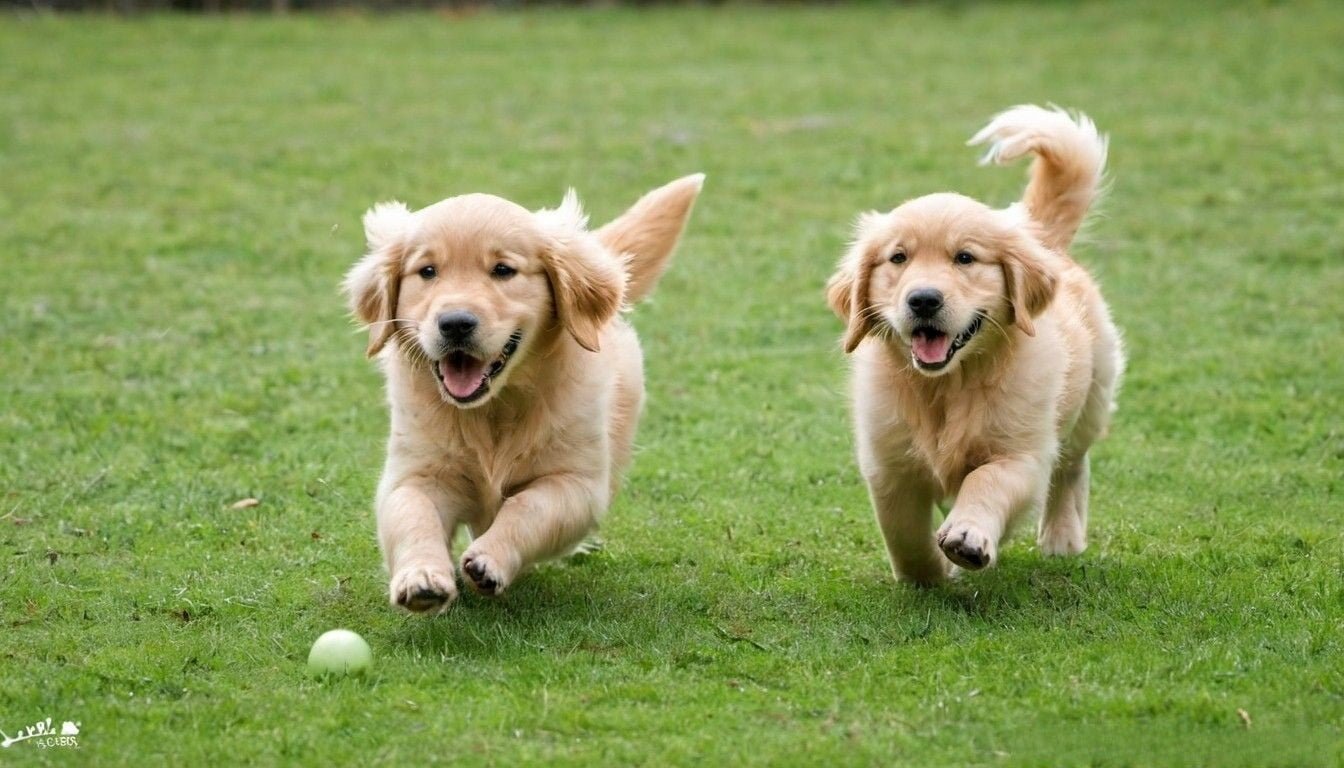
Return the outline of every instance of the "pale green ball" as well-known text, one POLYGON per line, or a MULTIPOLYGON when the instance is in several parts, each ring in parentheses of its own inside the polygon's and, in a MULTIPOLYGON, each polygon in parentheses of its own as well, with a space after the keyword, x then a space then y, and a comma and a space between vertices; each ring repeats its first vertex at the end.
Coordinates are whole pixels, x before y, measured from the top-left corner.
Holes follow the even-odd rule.
POLYGON ((369 645, 358 633, 344 629, 335 629, 322 634, 313 645, 308 658, 308 671, 313 676, 339 676, 355 674, 365 674, 372 666, 372 653, 369 645))

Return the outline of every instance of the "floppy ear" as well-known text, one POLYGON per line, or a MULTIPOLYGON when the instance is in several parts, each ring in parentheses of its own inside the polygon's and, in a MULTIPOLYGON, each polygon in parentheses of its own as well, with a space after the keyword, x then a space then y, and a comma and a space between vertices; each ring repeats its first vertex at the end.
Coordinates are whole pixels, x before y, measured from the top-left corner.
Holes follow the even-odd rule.
POLYGON ((597 239, 612 252, 623 257, 628 275, 625 300, 633 304, 650 293, 665 269, 689 218, 694 204, 703 186, 705 175, 698 173, 675 180, 646 194, 622 215, 595 231, 597 239))
POLYGON ((827 300, 833 312, 848 325, 842 342, 845 353, 852 353, 873 328, 873 322, 868 301, 869 279, 873 266, 867 254, 866 237, 871 228, 881 216, 873 211, 861 215, 855 226, 856 236, 849 250, 828 282, 827 287, 827 300))
POLYGON ((827 303, 838 318, 847 323, 850 318, 853 301, 852 296, 856 279, 856 271, 847 261, 838 266, 837 271, 829 278, 826 288, 826 295, 827 303))
POLYGON ((382 349, 395 331, 394 319, 397 305, 403 254, 403 240, 413 216, 406 206, 400 202, 378 203, 363 218, 368 249, 368 253, 355 264, 346 275, 343 285, 352 313, 363 324, 369 327, 370 335, 366 355, 371 358, 382 349))
POLYGON ((1046 309, 1054 297, 1057 283, 1052 254, 1034 243, 1021 243, 1005 251, 1003 265, 1013 323, 1027 336, 1035 336, 1035 329, 1033 319, 1046 309))
POLYGON ((585 230, 586 218, 574 192, 570 189, 558 209, 540 211, 535 215, 550 232, 552 241, 543 253, 543 260, 551 283, 558 318, 576 342, 586 349, 595 352, 599 350, 601 330, 616 315, 623 303, 625 292, 625 273, 619 260, 592 235, 585 230))

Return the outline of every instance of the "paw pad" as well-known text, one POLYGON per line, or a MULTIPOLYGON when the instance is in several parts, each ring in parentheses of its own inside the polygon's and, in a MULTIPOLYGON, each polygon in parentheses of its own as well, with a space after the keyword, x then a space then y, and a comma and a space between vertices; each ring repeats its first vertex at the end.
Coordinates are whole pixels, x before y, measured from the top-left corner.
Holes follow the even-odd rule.
POLYGON ((484 595, 494 596, 499 591, 499 585, 490 573, 488 568, 482 559, 472 559, 463 562, 463 571, 477 591, 484 595))

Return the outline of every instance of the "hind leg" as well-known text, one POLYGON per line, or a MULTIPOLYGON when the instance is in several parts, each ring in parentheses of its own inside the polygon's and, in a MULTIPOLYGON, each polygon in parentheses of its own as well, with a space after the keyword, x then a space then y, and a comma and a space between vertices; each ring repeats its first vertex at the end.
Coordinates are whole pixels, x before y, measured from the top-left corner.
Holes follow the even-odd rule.
POLYGON ((1053 474, 1049 499, 1039 527, 1038 538, 1038 547, 1043 554, 1054 556, 1076 555, 1085 550, 1087 545, 1087 527, 1090 475, 1090 460, 1085 452, 1080 458, 1056 468, 1053 474))

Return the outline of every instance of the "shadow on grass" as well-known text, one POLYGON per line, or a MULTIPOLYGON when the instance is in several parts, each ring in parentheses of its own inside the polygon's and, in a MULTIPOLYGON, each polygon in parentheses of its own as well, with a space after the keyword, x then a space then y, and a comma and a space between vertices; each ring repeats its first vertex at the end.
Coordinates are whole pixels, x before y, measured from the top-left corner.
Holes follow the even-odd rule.
POLYGON ((1106 598, 1105 593, 1126 580, 1118 575, 1122 565, 1113 561, 1089 558, 1048 558, 1035 555, 1019 555, 988 571, 964 574, 941 587, 924 591, 949 609, 990 620, 1009 619, 1021 614, 1045 611, 1063 613, 1085 609, 1106 598))
POLYGON ((395 628, 390 637, 395 644, 454 656, 493 657, 520 652, 551 650, 558 648, 599 648, 623 644, 656 634, 659 617, 676 610, 662 597, 639 591, 642 585, 632 584, 625 566, 616 566, 602 558, 588 558, 580 563, 549 564, 524 575, 500 598, 481 597, 465 586, 459 600, 446 614, 430 619, 408 619, 395 628))
POLYGON ((847 633, 864 643, 873 642, 886 645, 920 642, 927 638, 952 638, 962 641, 1008 629, 1035 627, 1040 628, 1088 625, 1111 621, 1109 606, 1142 600, 1137 576, 1126 576, 1128 565, 1120 561, 1085 556, 1071 559, 1045 558, 1031 554, 1015 554, 998 567, 984 572, 966 574, 936 587, 918 587, 894 580, 885 569, 880 578, 863 578, 826 588, 819 596, 816 613, 817 621, 845 623, 847 633))
POLYGON ((695 646, 790 654, 800 644, 820 642, 823 634, 838 644, 915 642, 935 632, 963 635, 1023 624, 1057 624, 1118 598, 1114 591, 1132 589, 1133 580, 1122 576, 1123 563, 1089 557, 1062 559, 1018 554, 991 571, 969 575, 935 588, 916 588, 866 571, 853 579, 829 579, 819 564, 773 583, 764 591, 746 589, 755 579, 711 572, 670 585, 664 574, 645 573, 637 561, 599 557, 581 563, 544 567, 520 580, 499 600, 468 593, 447 613, 434 619, 407 619, 393 627, 387 638, 392 644, 424 653, 483 659, 530 653, 617 653, 633 649, 653 653, 695 646))

